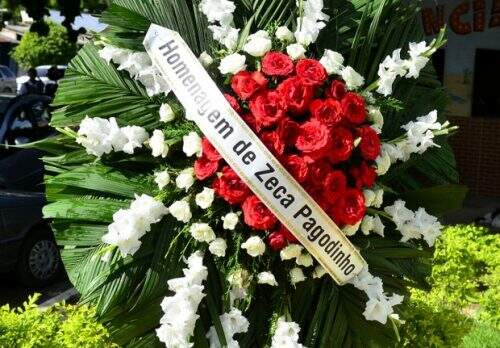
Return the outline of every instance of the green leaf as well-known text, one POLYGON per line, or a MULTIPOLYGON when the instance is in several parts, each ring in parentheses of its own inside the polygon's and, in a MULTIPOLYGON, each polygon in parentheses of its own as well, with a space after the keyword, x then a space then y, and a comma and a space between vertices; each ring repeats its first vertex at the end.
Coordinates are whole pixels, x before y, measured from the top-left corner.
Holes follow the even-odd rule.
POLYGON ((430 214, 439 215, 458 209, 462 206, 463 202, 468 191, 467 187, 458 185, 444 185, 421 189, 404 193, 402 197, 407 203, 410 208, 417 209, 420 207, 425 207, 430 214))

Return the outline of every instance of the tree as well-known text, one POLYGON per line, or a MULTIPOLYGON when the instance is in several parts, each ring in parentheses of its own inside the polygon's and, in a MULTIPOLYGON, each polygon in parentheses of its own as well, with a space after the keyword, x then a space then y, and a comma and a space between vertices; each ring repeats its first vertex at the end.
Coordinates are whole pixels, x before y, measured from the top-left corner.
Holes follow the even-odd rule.
POLYGON ((66 30, 63 26, 52 22, 48 22, 49 32, 44 36, 34 32, 29 32, 24 35, 20 43, 12 54, 12 58, 23 68, 28 68, 40 65, 67 64, 77 52, 77 45, 68 39, 68 34, 66 30))

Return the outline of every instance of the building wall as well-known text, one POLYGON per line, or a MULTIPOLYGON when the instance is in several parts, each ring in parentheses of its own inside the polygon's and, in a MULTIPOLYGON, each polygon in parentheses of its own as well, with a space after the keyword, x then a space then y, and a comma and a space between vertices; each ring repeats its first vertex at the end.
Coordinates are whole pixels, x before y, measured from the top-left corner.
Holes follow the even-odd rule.
MULTIPOLYGON (((445 51, 444 84, 451 97, 447 110, 450 121, 460 127, 459 132, 451 138, 451 144, 454 149, 461 178, 461 182, 469 187, 472 192, 477 194, 500 197, 500 109, 496 118, 482 118, 472 114, 472 106, 476 49, 491 49, 500 50, 500 0, 438 0, 424 1, 422 12, 422 24, 429 40, 444 23, 448 28, 447 35, 448 41, 445 51)), ((497 68, 500 69, 500 61, 497 68)))

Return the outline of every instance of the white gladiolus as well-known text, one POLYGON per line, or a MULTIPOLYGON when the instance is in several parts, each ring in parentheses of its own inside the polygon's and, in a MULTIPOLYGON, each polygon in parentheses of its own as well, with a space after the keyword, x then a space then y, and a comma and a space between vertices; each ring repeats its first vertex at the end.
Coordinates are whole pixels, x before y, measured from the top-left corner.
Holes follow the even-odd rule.
POLYGON ((251 236, 253 237, 248 238, 245 242, 241 244, 241 248, 246 250, 249 255, 253 257, 255 257, 263 255, 265 251, 266 247, 265 243, 263 241, 260 237, 256 236, 251 236))
POLYGON ((294 285, 305 280, 306 278, 301 268, 297 267, 296 267, 292 269, 291 269, 289 274, 290 276, 290 280, 292 285, 294 285))
POLYGON ((232 13, 234 12, 236 8, 235 4, 231 1, 227 0, 202 0, 199 5, 199 10, 207 16, 207 20, 211 23, 216 22, 225 22, 229 16, 232 17, 232 13))
POLYGON ((295 43, 297 44, 292 44, 287 46, 286 49, 287 53, 293 61, 300 59, 305 58, 305 56, 306 50, 302 44, 299 44, 295 43))
POLYGON ((112 61, 117 64, 120 64, 126 60, 128 56, 133 52, 131 51, 126 49, 122 49, 114 46, 108 45, 105 46, 105 47, 101 49, 98 53, 101 58, 105 60, 108 64, 112 62, 112 61))
POLYGON ((136 148, 141 148, 144 142, 148 139, 148 135, 146 131, 142 128, 137 126, 127 126, 120 129, 126 140, 121 149, 124 152, 128 154, 133 154, 136 148))
POLYGON ((280 252, 280 256, 283 261, 288 260, 295 259, 299 257, 302 253, 303 248, 301 245, 297 244, 291 244, 283 248, 280 252))
POLYGON ((320 32, 326 25, 325 21, 329 21, 329 16, 322 12, 324 4, 323 5, 323 0, 307 0, 301 3, 303 6, 302 17, 297 18, 297 29, 294 35, 298 43, 307 46, 316 41, 320 32))
POLYGON ((147 195, 144 194, 140 196, 136 195, 134 200, 128 209, 121 209, 113 215, 113 223, 108 226, 108 233, 102 237, 102 241, 107 244, 113 245, 118 247, 123 257, 128 255, 132 255, 140 248, 141 244, 140 238, 151 230, 151 225, 160 221, 162 217, 168 213, 168 210, 162 203, 147 195))
POLYGON ((340 74, 342 78, 345 82, 346 83, 346 87, 350 90, 354 90, 360 87, 364 84, 364 77, 355 71, 352 67, 348 66, 343 68, 340 74))
POLYGON ((188 191, 190 187, 194 184, 195 181, 194 170, 193 168, 187 168, 183 170, 182 170, 176 178, 176 185, 179 189, 183 189, 187 191, 188 191))
POLYGON ((195 201, 198 206, 203 209, 205 209, 209 208, 212 204, 214 200, 214 190, 210 188, 204 187, 203 191, 199 193, 195 196, 195 201))
POLYGON ((208 68, 214 61, 212 57, 205 51, 203 52, 202 52, 198 58, 198 59, 203 66, 203 67, 208 68))
POLYGON ((152 151, 153 158, 154 157, 160 157, 164 158, 168 155, 169 147, 165 142, 164 133, 160 130, 155 130, 153 131, 153 135, 149 140, 149 145, 152 151))
POLYGON ((161 105, 159 112, 160 117, 160 121, 166 123, 173 121, 175 118, 175 114, 173 110, 169 104, 165 103, 161 105))
POLYGON ((165 297, 161 304, 164 314, 160 321, 160 326, 156 331, 157 338, 168 347, 192 347, 190 339, 193 335, 196 323, 199 316, 196 312, 205 294, 203 293, 204 287, 201 282, 206 281, 208 274, 208 270, 203 264, 203 254, 200 252, 196 252, 189 257, 186 262, 188 267, 183 270, 185 277, 168 280, 169 289, 175 293, 173 296, 165 297))
POLYGON ((382 236, 384 236, 384 231, 385 227, 382 222, 379 216, 372 216, 366 215, 363 219, 360 228, 363 233, 363 234, 368 235, 373 231, 373 232, 378 234, 382 236))
POLYGON ((247 270, 242 268, 238 268, 231 273, 227 278, 227 280, 231 288, 230 292, 230 296, 231 304, 236 300, 240 299, 244 299, 247 295, 247 290, 251 282, 252 276, 247 270))
POLYGON ((189 203, 183 200, 179 201, 175 201, 169 208, 169 211, 171 215, 179 221, 182 222, 187 223, 192 218, 192 214, 190 208, 189 203))
POLYGON ((209 243, 215 240, 216 238, 215 234, 213 230, 208 224, 204 223, 194 223, 190 228, 190 233, 192 237, 196 240, 200 242, 204 242, 209 243))
POLYGON ((339 53, 331 50, 326 49, 323 56, 320 60, 320 62, 326 70, 329 75, 336 74, 340 74, 341 71, 343 67, 344 60, 343 56, 339 53))
POLYGON ((224 257, 226 254, 227 245, 226 241, 222 238, 216 238, 216 239, 209 243, 209 249, 210 253, 218 257, 224 257))
POLYGON ((279 27, 278 27, 275 33, 276 38, 281 41, 286 42, 293 42, 294 40, 294 36, 292 32, 285 26, 281 26, 279 27))
POLYGON ((183 137, 183 152, 189 157, 195 156, 200 157, 202 153, 202 140, 200 136, 195 132, 191 132, 187 135, 183 137))
POLYGON ((223 228, 227 230, 234 230, 237 224, 238 224, 239 218, 237 214, 232 212, 231 212, 222 217, 223 223, 223 228))
POLYGON ((257 57, 261 57, 263 56, 272 49, 272 42, 267 31, 261 30, 253 34, 248 36, 246 44, 243 46, 243 50, 252 56, 257 57))
POLYGON ((212 25, 208 27, 212 32, 214 40, 218 41, 220 43, 226 47, 230 51, 234 51, 237 45, 239 36, 239 29, 237 29, 228 24, 224 25, 212 25))
POLYGON ((278 284, 276 280, 274 275, 270 272, 262 272, 258 274, 257 275, 257 283, 260 284, 265 284, 273 286, 278 286, 278 284))
POLYGON ((271 344, 271 348, 304 348, 304 346, 298 342, 299 340, 299 336, 300 328, 298 324, 294 322, 288 322, 282 317, 277 320, 276 330, 273 335, 271 344))
POLYGON ((406 77, 409 78, 418 78, 421 70, 426 66, 429 61, 429 58, 422 55, 425 53, 431 48, 427 46, 425 41, 418 43, 409 43, 409 51, 410 59, 406 60, 406 66, 408 70, 406 77))
POLYGON ((157 185, 158 185, 159 189, 162 189, 167 186, 170 182, 170 175, 167 170, 166 170, 159 172, 155 173, 155 178, 154 180, 157 185))
MULTIPOLYGON (((219 318, 224 334, 228 348, 238 348, 239 346, 238 342, 232 337, 236 334, 247 332, 249 327, 249 322, 243 315, 241 311, 233 307, 230 312, 222 314, 219 318)), ((217 348, 221 347, 218 334, 214 326, 212 326, 209 330, 206 336, 209 340, 210 344, 210 348, 217 348)))
POLYGON ((222 59, 220 63, 219 68, 220 72, 224 75, 231 74, 235 74, 241 71, 246 69, 246 56, 236 53, 229 55, 222 59))

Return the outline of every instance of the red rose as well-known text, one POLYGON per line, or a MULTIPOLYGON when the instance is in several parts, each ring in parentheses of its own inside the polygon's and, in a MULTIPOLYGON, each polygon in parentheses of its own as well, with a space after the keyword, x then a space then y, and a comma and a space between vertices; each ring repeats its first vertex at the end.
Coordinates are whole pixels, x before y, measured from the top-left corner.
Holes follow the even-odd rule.
POLYGON ((260 92, 251 99, 249 105, 251 111, 256 121, 257 130, 260 131, 262 128, 271 126, 279 122, 284 114, 284 112, 281 101, 280 96, 276 92, 268 90, 260 92))
POLYGON ((266 89, 268 85, 269 80, 265 77, 264 73, 263 75, 260 71, 255 71, 253 72, 252 73, 252 78, 264 89, 266 89))
POLYGON ((207 179, 212 176, 217 172, 219 166, 219 162, 218 160, 214 161, 209 160, 206 155, 203 155, 195 161, 194 165, 194 169, 195 175, 197 179, 202 181, 207 179))
POLYGON ((252 73, 247 71, 242 71, 234 75, 231 82, 231 86, 234 92, 243 100, 247 100, 259 90, 267 85, 267 81, 263 75, 257 72, 252 73))
POLYGON ((325 82, 328 77, 326 70, 320 62, 316 60, 312 59, 301 59, 296 65, 296 71, 297 75, 303 79, 306 84, 314 86, 320 85, 325 82))
POLYGON ((298 240, 284 225, 280 225, 278 232, 282 234, 288 242, 293 243, 297 243, 298 241, 298 240))
POLYGON ((256 133, 257 133, 257 125, 255 117, 252 114, 248 113, 244 115, 241 115, 241 117, 246 124, 256 133))
POLYGON ((283 163, 285 167, 289 172, 299 183, 303 183, 307 180, 309 171, 309 166, 304 159, 297 155, 290 155, 285 158, 283 163))
POLYGON ((349 171, 352 177, 354 178, 356 186, 359 190, 365 187, 372 188, 376 180, 377 176, 375 169, 372 167, 367 165, 366 162, 362 162, 359 166, 353 167, 349 171))
POLYGON ((299 130, 299 125, 297 122, 293 121, 286 117, 278 123, 277 131, 280 137, 286 146, 294 146, 299 130))
POLYGON ((230 167, 227 166, 222 169, 222 175, 214 181, 213 186, 216 194, 231 204, 237 204, 242 202, 249 196, 250 192, 249 188, 247 186, 230 167))
POLYGON ((277 157, 279 157, 284 154, 285 150, 285 145, 281 138, 276 131, 265 131, 261 133, 260 133, 259 137, 260 139, 269 150, 277 157))
POLYGON ((380 154, 381 148, 381 144, 380 139, 378 135, 372 128, 368 126, 364 126, 357 130, 361 138, 360 146, 360 150, 362 155, 366 160, 370 160, 372 161, 376 159, 380 154))
POLYGON ((366 113, 365 102, 364 98, 359 95, 355 93, 349 92, 344 97, 341 102, 343 113, 345 117, 349 121, 354 124, 360 124, 364 122, 366 118, 366 113))
POLYGON ((338 80, 334 80, 331 84, 330 86, 325 92, 328 97, 335 99, 339 101, 343 99, 347 92, 346 86, 343 82, 338 80))
POLYGON ((206 137, 202 139, 202 153, 208 160, 213 161, 218 161, 222 159, 222 157, 213 146, 206 137))
POLYGON ((299 134, 296 141, 296 148, 313 161, 326 156, 332 144, 330 130, 326 125, 322 124, 316 120, 311 120, 301 125, 299 129, 299 134))
POLYGON ((339 199, 335 205, 333 209, 333 213, 335 221, 340 224, 350 225, 354 225, 360 221, 364 216, 366 212, 365 201, 363 193, 359 190, 355 189, 347 189, 344 193, 340 195, 339 199))
POLYGON ((224 95, 226 99, 234 110, 238 113, 239 113, 242 111, 241 107, 238 102, 234 97, 230 95, 225 93, 224 95))
POLYGON ((287 246, 287 241, 284 235, 278 231, 271 233, 268 237, 268 243, 271 248, 276 251, 280 251, 281 250, 286 246, 287 246))
POLYGON ((260 230, 267 230, 272 228, 276 223, 277 219, 269 210, 258 198, 257 196, 254 195, 247 197, 242 206, 242 209, 245 223, 249 226, 255 229, 260 230))
POLYGON ((340 193, 346 190, 347 186, 347 179, 343 172, 339 170, 335 170, 327 174, 326 179, 324 183, 324 193, 328 196, 334 193, 340 193))
POLYGON ((304 113, 307 109, 313 97, 313 91, 312 87, 305 84, 300 77, 291 77, 281 83, 276 89, 282 99, 286 109, 291 112, 295 114, 300 114, 304 113))
POLYGON ((284 77, 289 75, 293 72, 294 68, 293 62, 291 58, 287 55, 283 53, 279 52, 268 52, 262 60, 262 70, 266 75, 284 77))
POLYGON ((331 132, 332 142, 332 146, 331 151, 329 155, 330 160, 335 164, 346 160, 350 157, 354 149, 354 139, 352 133, 347 129, 343 127, 335 127, 331 132))
POLYGON ((312 181, 316 184, 321 183, 325 180, 327 175, 332 171, 332 167, 329 162, 325 159, 326 160, 321 160, 313 162, 311 165, 309 169, 309 175, 312 181))
POLYGON ((330 126, 340 122, 342 118, 342 110, 340 102, 337 101, 331 98, 324 100, 318 99, 314 100, 310 105, 310 110, 312 117, 325 124, 330 126))

